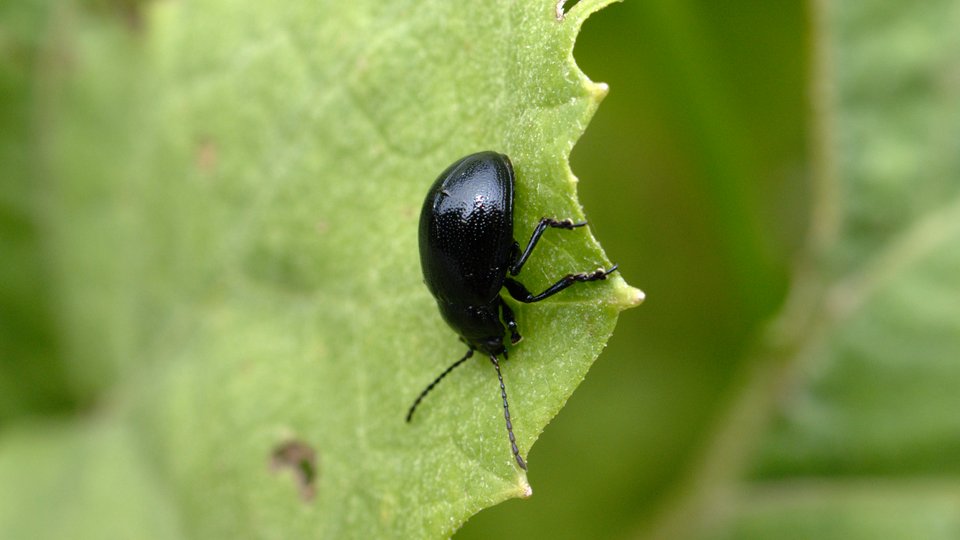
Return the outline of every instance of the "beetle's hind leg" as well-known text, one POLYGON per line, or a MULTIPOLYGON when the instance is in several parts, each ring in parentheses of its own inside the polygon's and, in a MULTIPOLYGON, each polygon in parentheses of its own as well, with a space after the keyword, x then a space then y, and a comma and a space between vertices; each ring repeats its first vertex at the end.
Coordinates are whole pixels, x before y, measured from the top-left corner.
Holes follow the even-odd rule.
POLYGON ((600 268, 592 272, 573 274, 568 274, 539 294, 535 295, 529 292, 523 284, 510 278, 506 278, 504 284, 511 296, 520 302, 529 303, 537 302, 545 299, 565 289, 578 282, 585 282, 603 280, 610 274, 616 270, 618 266, 616 265, 607 270, 600 268))
POLYGON ((499 299, 502 317, 507 326, 511 336, 511 344, 516 344, 523 339, 519 333, 514 313, 501 296, 499 299))

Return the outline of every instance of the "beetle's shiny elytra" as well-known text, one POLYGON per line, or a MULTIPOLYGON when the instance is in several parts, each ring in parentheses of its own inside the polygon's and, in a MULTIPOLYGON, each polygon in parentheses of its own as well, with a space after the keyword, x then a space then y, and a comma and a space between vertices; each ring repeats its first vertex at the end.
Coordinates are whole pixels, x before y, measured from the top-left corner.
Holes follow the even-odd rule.
POLYGON ((567 275, 539 294, 533 295, 519 282, 509 277, 518 275, 546 228, 574 229, 587 223, 541 218, 523 252, 513 237, 513 208, 515 177, 510 158, 490 150, 469 155, 455 162, 440 174, 426 195, 420 216, 419 245, 424 281, 436 300, 442 317, 468 347, 466 354, 446 369, 422 391, 408 411, 406 421, 410 422, 417 407, 426 395, 447 375, 478 351, 488 356, 497 373, 511 448, 518 466, 527 469, 515 441, 506 392, 497 356, 507 359, 504 322, 512 345, 521 340, 513 312, 501 296, 503 287, 516 300, 527 303, 543 300, 578 282, 603 280, 618 267, 567 275))

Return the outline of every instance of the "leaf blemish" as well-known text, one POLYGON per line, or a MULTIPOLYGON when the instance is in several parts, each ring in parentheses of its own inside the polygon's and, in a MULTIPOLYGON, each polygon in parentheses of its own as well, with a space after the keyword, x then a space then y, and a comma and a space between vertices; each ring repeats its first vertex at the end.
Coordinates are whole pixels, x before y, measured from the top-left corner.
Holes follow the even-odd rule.
POLYGON ((577 4, 579 0, 557 0, 555 11, 555 16, 558 21, 563 21, 565 17, 566 12, 568 12, 577 4), (570 5, 570 9, 563 9, 568 2, 570 5))
POLYGON ((218 150, 216 144, 208 138, 202 138, 197 145, 195 159, 196 166, 201 172, 208 173, 212 172, 216 167, 218 160, 218 150))
POLYGON ((299 490, 301 500, 305 502, 312 501, 316 494, 316 482, 318 475, 316 452, 310 445, 298 440, 291 440, 276 446, 271 454, 270 465, 271 470, 276 473, 284 469, 291 470, 299 490))

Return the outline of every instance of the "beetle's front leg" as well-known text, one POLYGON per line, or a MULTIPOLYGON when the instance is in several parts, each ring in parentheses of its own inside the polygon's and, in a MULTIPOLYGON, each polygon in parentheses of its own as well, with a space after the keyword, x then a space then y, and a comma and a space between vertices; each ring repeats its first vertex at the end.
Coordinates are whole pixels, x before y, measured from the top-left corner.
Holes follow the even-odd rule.
POLYGON ((514 314, 502 297, 499 298, 502 318, 506 324, 511 335, 511 344, 516 344, 522 340, 522 336, 518 333, 518 328, 514 314))

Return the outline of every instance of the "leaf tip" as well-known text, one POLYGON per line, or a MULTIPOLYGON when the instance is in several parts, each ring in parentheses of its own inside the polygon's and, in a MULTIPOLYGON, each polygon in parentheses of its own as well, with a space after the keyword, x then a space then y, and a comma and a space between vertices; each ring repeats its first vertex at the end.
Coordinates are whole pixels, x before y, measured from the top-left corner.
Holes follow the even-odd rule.
POLYGON ((609 85, 604 82, 594 82, 591 89, 593 96, 599 100, 605 98, 609 91, 609 85))
POLYGON ((520 477, 520 481, 518 485, 518 494, 521 499, 526 499, 532 496, 533 492, 532 487, 529 483, 525 473, 520 477))
POLYGON ((624 282, 623 286, 617 288, 617 304, 623 309, 627 309, 638 306, 645 301, 645 293, 640 289, 627 285, 624 282))

